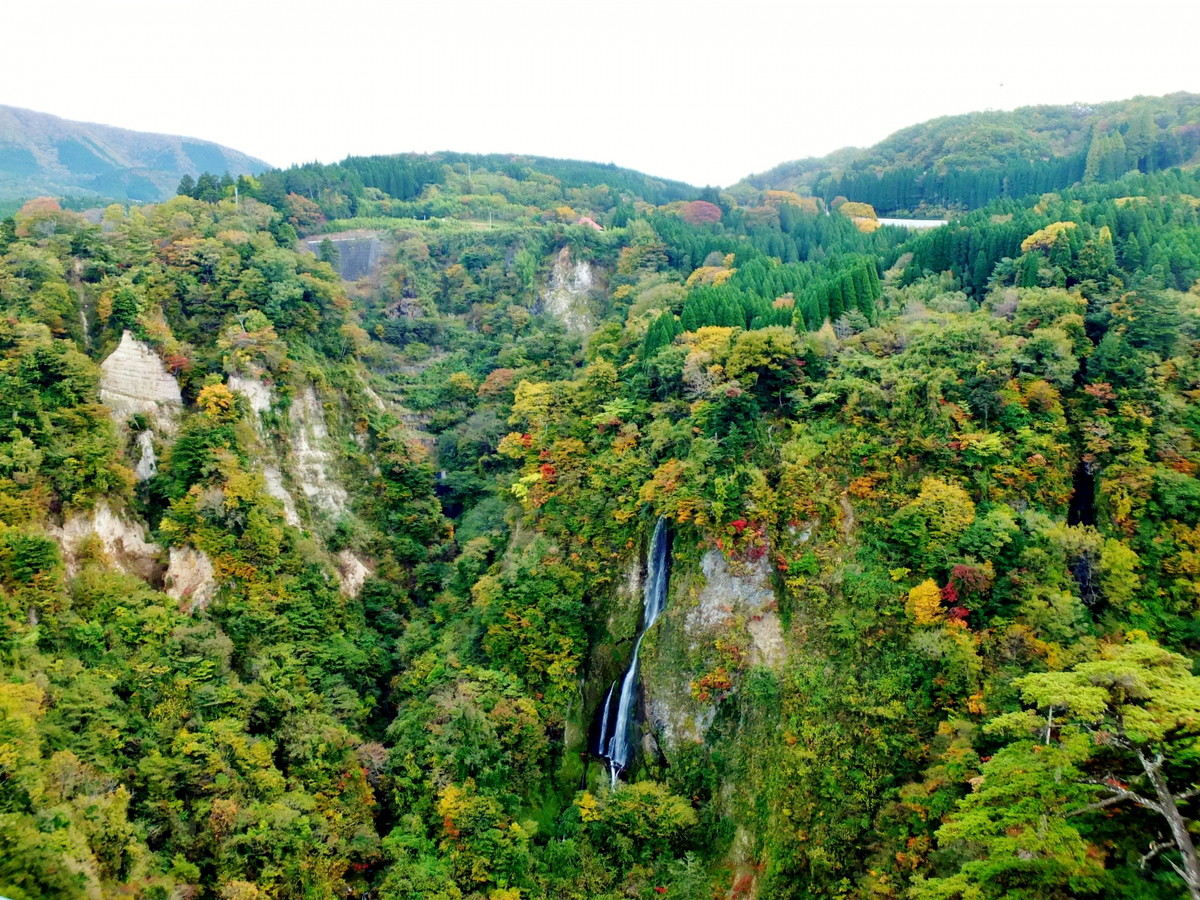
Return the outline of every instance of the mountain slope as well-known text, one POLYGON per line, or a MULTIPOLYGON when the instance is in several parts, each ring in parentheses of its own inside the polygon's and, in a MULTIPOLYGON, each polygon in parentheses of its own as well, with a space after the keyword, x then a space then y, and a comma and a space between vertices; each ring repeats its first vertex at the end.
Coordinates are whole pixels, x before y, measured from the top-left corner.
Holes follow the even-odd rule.
POLYGON ((262 900, 368 896, 380 900, 817 900, 1185 897, 1176 858, 1200 871, 1191 836, 1200 700, 1200 334, 1200 172, 1134 174, 1020 202, 1005 199, 921 233, 855 221, 846 208, 780 192, 676 200, 621 169, 479 156, 452 160, 401 156, 267 173, 154 204, 84 216, 43 198, 0 223, 0 896, 23 900, 125 897, 262 900))
POLYGON ((0 201, 43 195, 96 195, 101 197, 146 201, 164 199, 171 195, 184 173, 195 175, 202 171, 227 172, 234 176, 260 172, 268 167, 265 162, 211 142, 186 137, 140 132, 97 124, 78 122, 15 107, 0 106, 0 201))
POLYGON ((1025 107, 1010 111, 989 111, 943 117, 905 128, 868 149, 845 148, 825 157, 792 161, 745 179, 742 185, 760 189, 782 189, 810 192, 829 201, 838 195, 873 204, 880 213, 909 212, 925 207, 976 208, 992 199, 1060 190, 1079 182, 1109 181, 1133 169, 1145 173, 1200 164, 1200 95, 1182 92, 1160 97, 1141 97, 1107 103, 1025 107))

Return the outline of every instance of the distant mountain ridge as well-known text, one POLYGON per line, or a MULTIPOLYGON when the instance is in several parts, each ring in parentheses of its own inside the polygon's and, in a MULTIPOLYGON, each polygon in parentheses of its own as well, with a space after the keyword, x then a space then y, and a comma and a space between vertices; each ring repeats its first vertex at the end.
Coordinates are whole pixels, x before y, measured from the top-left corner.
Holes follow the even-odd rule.
POLYGON ((0 201, 43 195, 93 196, 118 200, 157 201, 173 195, 182 175, 208 171, 233 175, 256 174, 271 167, 264 161, 206 140, 130 130, 99 124, 79 122, 35 111, 0 105, 0 201))
POLYGON ((829 201, 838 196, 873 204, 880 213, 976 208, 997 197, 1015 197, 1060 190, 1079 182, 1110 181, 1132 170, 1148 173, 1178 166, 1188 168, 1200 165, 1200 94, 1179 92, 1163 96, 1142 96, 1107 103, 1028 106, 1009 111, 992 110, 938 118, 904 128, 869 148, 844 148, 826 156, 792 161, 746 178, 734 188, 778 189, 809 193, 829 201))
MULTIPOLYGON (((1148 173, 1174 167, 1200 167, 1200 94, 1176 93, 1095 104, 1043 105, 941 117, 901 129, 870 148, 843 148, 823 157, 794 160, 746 177, 726 191, 748 202, 761 190, 785 190, 833 201, 837 196, 869 203, 881 214, 931 216, 977 208, 994 199, 1058 191, 1079 183, 1112 181, 1129 171, 1148 173)), ((276 173, 279 189, 315 200, 320 190, 332 191, 345 208, 325 212, 338 217, 358 214, 356 200, 368 189, 377 189, 400 201, 415 200, 429 185, 445 183, 446 166, 464 168, 469 189, 473 165, 519 181, 534 171, 553 177, 565 190, 602 184, 659 204, 696 197, 717 200, 718 192, 599 163, 514 154, 414 153, 349 158, 331 166, 313 164, 273 170, 266 162, 209 141, 73 121, 40 112, 0 105, 0 204, 44 194, 148 202, 172 197, 183 175, 276 173)))

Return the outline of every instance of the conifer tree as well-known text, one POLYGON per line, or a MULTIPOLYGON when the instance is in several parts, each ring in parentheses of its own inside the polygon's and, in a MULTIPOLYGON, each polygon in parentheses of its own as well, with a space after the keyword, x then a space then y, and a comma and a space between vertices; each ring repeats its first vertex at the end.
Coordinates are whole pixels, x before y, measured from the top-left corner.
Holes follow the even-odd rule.
POLYGON ((683 327, 674 314, 668 310, 661 313, 651 324, 644 339, 641 356, 643 360, 648 360, 661 348, 669 345, 678 335, 683 333, 683 327))

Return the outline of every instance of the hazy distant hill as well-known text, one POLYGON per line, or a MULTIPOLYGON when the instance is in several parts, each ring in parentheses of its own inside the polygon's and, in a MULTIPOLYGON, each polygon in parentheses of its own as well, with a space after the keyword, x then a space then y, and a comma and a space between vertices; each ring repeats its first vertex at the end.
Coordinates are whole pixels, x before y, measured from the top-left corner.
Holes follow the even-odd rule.
POLYGON ((0 201, 42 195, 94 195, 105 198, 151 201, 172 195, 183 173, 197 174, 203 171, 235 175, 257 173, 270 167, 263 161, 208 141, 176 136, 133 131, 109 126, 68 120, 43 113, 0 105, 0 201))
POLYGON ((1026 195, 1060 190, 1079 182, 1108 182, 1130 171, 1153 172, 1179 166, 1187 168, 1200 164, 1200 95, 1180 92, 1160 97, 1141 97, 1108 103, 1025 107, 1010 111, 990 111, 938 118, 903 129, 868 149, 845 148, 827 156, 787 162, 742 182, 755 188, 796 190, 831 199, 839 195, 873 204, 881 212, 912 211, 923 207, 975 208, 997 197, 1026 195))

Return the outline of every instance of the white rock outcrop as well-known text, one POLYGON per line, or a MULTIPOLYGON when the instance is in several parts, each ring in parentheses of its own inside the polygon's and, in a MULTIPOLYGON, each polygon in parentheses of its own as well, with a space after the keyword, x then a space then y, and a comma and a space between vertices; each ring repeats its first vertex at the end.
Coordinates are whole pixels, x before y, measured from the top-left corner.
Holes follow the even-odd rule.
POLYGON ((290 526, 301 527, 301 520, 298 513, 293 495, 286 487, 282 471, 271 451, 271 446, 257 416, 271 409, 274 401, 272 389, 260 377, 245 377, 231 374, 228 379, 228 385, 231 390, 244 396, 256 417, 255 425, 260 437, 268 444, 267 451, 271 458, 261 460, 261 468, 267 493, 278 500, 283 504, 285 521, 290 526))
POLYGON ((698 703, 691 698, 689 679, 685 678, 669 685, 646 686, 644 694, 646 717, 657 737, 658 746, 670 749, 685 743, 701 742, 716 719, 717 705, 713 703, 698 703))
POLYGON ((330 437, 321 404, 314 388, 308 384, 296 397, 290 409, 292 454, 294 463, 292 471, 294 481, 304 494, 313 509, 335 518, 347 512, 348 494, 336 478, 336 461, 329 449, 330 437))
POLYGON ((175 430, 182 407, 182 398, 178 382, 168 371, 160 358, 147 344, 135 338, 126 329, 117 348, 100 365, 100 402, 111 408, 113 420, 120 424, 125 423, 132 414, 139 413, 147 415, 160 430, 169 433, 175 430))
POLYGON ((163 572, 162 547, 147 540, 143 526, 114 510, 104 502, 99 502, 91 511, 70 515, 61 526, 51 525, 47 530, 60 544, 68 578, 77 575, 82 566, 85 542, 92 538, 97 539, 107 562, 124 573, 138 577, 152 585, 158 582, 163 572))
MULTIPOLYGON (((700 564, 705 581, 702 587, 674 595, 684 601, 672 617, 670 603, 667 612, 668 619, 658 637, 674 656, 708 655, 716 638, 732 633, 739 644, 744 640, 748 663, 778 669, 786 661, 787 646, 776 608, 778 602, 771 583, 770 552, 766 552, 759 560, 730 563, 719 551, 713 550, 704 554, 700 564), (684 594, 694 598, 695 605, 687 605, 684 594)), ((645 713, 660 746, 668 753, 682 744, 702 740, 715 721, 718 706, 715 701, 699 701, 692 695, 691 680, 700 672, 659 666, 654 649, 643 660, 645 713)))
POLYGON ((266 490, 269 495, 281 501, 284 508, 284 517, 287 524, 294 527, 301 527, 301 521, 296 508, 293 496, 286 488, 281 471, 276 465, 269 463, 264 463, 262 469, 266 490))
POLYGON ((594 327, 596 318, 590 301, 590 294, 596 281, 593 269, 587 261, 573 262, 569 248, 564 246, 561 250, 551 271, 548 285, 541 295, 544 312, 557 317, 568 331, 587 332, 594 327))
POLYGON ((166 593, 180 602, 181 608, 186 607, 189 612, 206 608, 218 589, 211 561, 205 552, 186 545, 170 548, 169 562, 164 581, 166 593))
POLYGON ((345 549, 336 554, 337 564, 342 592, 352 598, 358 596, 366 579, 373 574, 372 568, 360 557, 352 551, 345 549))
POLYGON ((247 400, 252 411, 257 414, 268 411, 272 405, 273 401, 271 388, 261 378, 232 375, 228 377, 228 386, 233 392, 242 394, 247 400))

